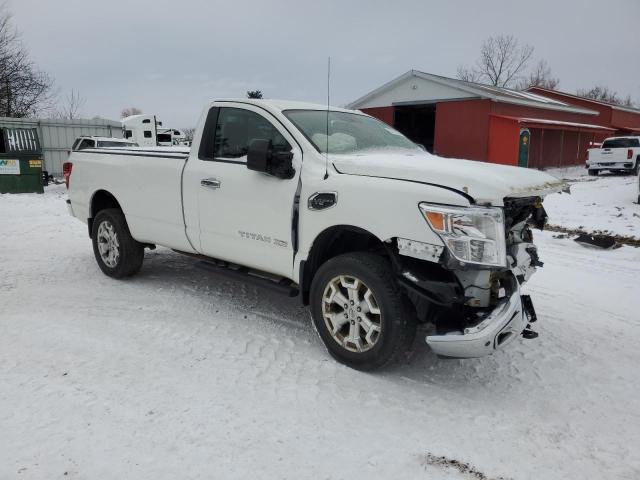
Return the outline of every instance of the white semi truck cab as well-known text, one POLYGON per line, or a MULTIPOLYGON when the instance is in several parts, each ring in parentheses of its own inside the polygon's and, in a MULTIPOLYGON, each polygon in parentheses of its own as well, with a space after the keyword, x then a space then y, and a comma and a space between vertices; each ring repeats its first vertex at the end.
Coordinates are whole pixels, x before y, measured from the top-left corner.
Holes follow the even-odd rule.
POLYGON ((357 111, 289 101, 233 99, 214 101, 203 110, 190 152, 137 148, 121 151, 94 149, 73 152, 68 205, 73 216, 87 223, 97 264, 104 273, 115 278, 129 277, 141 269, 145 248, 164 246, 196 259, 203 268, 256 282, 289 295, 297 295, 311 310, 314 326, 331 356, 356 369, 373 370, 401 357, 414 340, 418 324, 422 324, 426 342, 438 356, 459 358, 484 356, 504 347, 517 337, 533 338, 537 335, 528 324, 536 320, 531 300, 519 290, 540 265, 531 229, 543 229, 546 217, 542 202, 545 195, 565 188, 561 181, 543 172, 479 162, 442 158, 429 154, 383 122, 357 111))

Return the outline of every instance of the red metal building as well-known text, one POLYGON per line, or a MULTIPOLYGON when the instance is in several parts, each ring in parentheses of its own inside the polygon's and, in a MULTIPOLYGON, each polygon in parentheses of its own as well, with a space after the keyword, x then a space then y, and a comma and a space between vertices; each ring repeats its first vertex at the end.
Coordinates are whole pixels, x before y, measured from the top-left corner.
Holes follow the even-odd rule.
POLYGON ((347 105, 382 120, 400 131, 417 143, 424 145, 427 150, 442 156, 540 168, 583 164, 589 145, 615 133, 615 129, 596 122, 600 111, 532 93, 482 85, 412 70, 347 105))

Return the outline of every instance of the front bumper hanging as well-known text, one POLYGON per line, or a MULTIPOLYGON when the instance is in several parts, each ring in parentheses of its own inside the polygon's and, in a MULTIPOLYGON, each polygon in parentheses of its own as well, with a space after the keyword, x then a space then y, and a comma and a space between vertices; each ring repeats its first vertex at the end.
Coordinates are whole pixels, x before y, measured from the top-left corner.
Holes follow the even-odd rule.
POLYGON ((511 295, 502 299, 491 313, 478 324, 472 327, 465 328, 463 332, 451 332, 441 335, 428 335, 425 339, 431 350, 439 356, 457 358, 474 358, 488 355, 508 344, 522 333, 527 327, 532 318, 536 318, 530 298, 522 298, 519 285, 515 281, 515 288, 511 295))

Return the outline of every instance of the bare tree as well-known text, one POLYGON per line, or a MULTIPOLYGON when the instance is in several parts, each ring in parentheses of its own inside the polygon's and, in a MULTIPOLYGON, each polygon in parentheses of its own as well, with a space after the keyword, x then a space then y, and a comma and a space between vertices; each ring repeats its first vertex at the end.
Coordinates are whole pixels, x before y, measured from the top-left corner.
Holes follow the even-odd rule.
POLYGON ((583 97, 612 104, 630 107, 636 106, 629 95, 623 98, 615 91, 605 86, 598 85, 590 89, 581 89, 577 90, 577 95, 583 97))
POLYGON ((187 128, 183 128, 182 130, 185 134, 185 140, 188 141, 192 141, 194 136, 195 130, 195 128, 191 127, 187 128))
POLYGON ((472 68, 461 66, 459 66, 457 70, 456 77, 461 80, 474 83, 480 83, 483 79, 481 73, 472 68))
POLYGON ((51 108, 53 99, 53 81, 47 74, 37 69, 29 56, 28 52, 21 42, 18 31, 13 27, 11 14, 8 10, 4 2, 0 6, 0 116, 15 117, 23 117, 36 114, 47 108, 51 108))
POLYGON ((121 118, 125 118, 129 116, 141 114, 143 113, 142 110, 136 107, 128 107, 121 110, 121 118))
POLYGON ((517 87, 521 91, 533 86, 536 86, 551 90, 556 89, 560 82, 559 79, 552 76, 551 70, 546 61, 541 59, 534 67, 527 76, 519 81, 517 87))
POLYGON ((513 35, 499 35, 488 37, 481 46, 480 58, 473 67, 458 67, 458 78, 469 81, 473 81, 501 87, 512 87, 517 83, 531 58, 534 48, 529 45, 521 45, 513 35))
POLYGON ((59 118, 68 119, 72 119, 77 118, 80 111, 86 102, 86 100, 84 97, 80 96, 79 92, 72 89, 70 93, 66 96, 64 100, 64 104, 58 108, 56 115, 59 118))
POLYGON ((247 98, 254 99, 262 99, 263 97, 263 95, 261 91, 259 90, 254 90, 252 91, 247 91, 247 98))
POLYGON ((637 107, 638 105, 636 102, 632 101, 632 99, 630 95, 629 94, 623 99, 622 100, 621 104, 622 106, 631 107, 637 107))

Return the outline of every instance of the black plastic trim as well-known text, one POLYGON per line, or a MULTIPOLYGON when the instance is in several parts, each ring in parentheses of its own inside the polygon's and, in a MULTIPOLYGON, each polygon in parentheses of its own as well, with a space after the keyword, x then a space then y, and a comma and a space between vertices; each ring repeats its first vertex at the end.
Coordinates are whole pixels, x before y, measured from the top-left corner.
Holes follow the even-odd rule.
POLYGON ((215 159, 214 155, 215 143, 215 134, 219 112, 219 107, 212 107, 207 114, 207 115, 201 136, 198 154, 198 159, 205 161, 214 161, 215 159))

